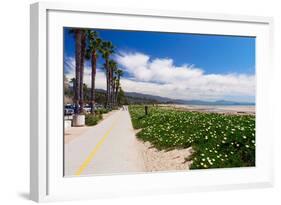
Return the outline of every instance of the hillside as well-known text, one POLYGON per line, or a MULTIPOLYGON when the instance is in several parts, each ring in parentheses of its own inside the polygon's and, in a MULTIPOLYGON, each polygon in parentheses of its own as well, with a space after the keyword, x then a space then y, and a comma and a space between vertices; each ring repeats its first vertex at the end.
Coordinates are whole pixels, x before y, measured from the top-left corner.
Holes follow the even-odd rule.
MULTIPOLYGON (((158 103, 165 104, 174 104, 205 105, 255 105, 255 103, 249 102, 238 102, 222 100, 214 101, 191 100, 175 99, 164 97, 153 95, 145 94, 134 92, 124 92, 125 97, 128 104, 160 104, 158 103)), ((102 89, 97 89, 96 92, 96 102, 101 104, 105 104, 105 99, 106 91, 102 89)), ((71 91, 66 93, 65 94, 65 100, 66 98, 68 103, 73 97, 73 92, 71 91)), ((88 88, 87 87, 84 98, 86 102, 89 100, 90 93, 90 89, 88 88)))
POLYGON ((125 92, 125 96, 126 96, 128 101, 132 104, 133 104, 136 102, 141 102, 145 103, 145 102, 173 104, 181 104, 200 105, 255 105, 255 103, 249 102, 238 102, 222 100, 214 101, 191 100, 174 99, 158 96, 145 94, 133 92, 125 92))

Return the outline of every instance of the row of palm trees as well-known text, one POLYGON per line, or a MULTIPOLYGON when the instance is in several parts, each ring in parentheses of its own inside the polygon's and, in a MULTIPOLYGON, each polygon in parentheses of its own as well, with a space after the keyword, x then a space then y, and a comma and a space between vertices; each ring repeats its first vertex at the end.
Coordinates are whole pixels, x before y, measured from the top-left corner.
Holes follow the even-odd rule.
POLYGON ((74 34, 75 42, 75 71, 74 102, 77 108, 78 108, 80 104, 80 108, 81 109, 76 109, 76 114, 79 114, 83 112, 84 102, 83 83, 84 69, 85 59, 90 60, 91 64, 91 95, 90 99, 91 112, 94 113, 95 97, 95 80, 96 76, 97 62, 99 58, 99 53, 104 61, 103 65, 105 70, 106 76, 106 100, 105 104, 107 109, 111 109, 117 106, 117 100, 118 94, 120 90, 120 79, 123 74, 122 70, 118 68, 118 64, 111 58, 115 51, 113 44, 109 41, 105 41, 101 39, 96 31, 89 29, 84 29, 76 28, 69 31, 74 34))

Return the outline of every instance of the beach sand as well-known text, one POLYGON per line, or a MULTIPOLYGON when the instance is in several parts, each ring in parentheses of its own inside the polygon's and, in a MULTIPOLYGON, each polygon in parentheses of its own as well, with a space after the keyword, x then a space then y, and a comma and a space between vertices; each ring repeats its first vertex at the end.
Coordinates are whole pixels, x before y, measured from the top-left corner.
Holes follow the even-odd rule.
POLYGON ((162 104, 158 106, 172 108, 185 111, 189 111, 208 112, 226 114, 230 114, 251 115, 255 115, 255 106, 242 105, 236 106, 232 106, 214 105, 188 105, 170 104, 162 104))
POLYGON ((162 150, 158 150, 152 146, 150 142, 144 142, 140 140, 138 140, 137 147, 140 152, 141 155, 143 160, 144 168, 145 172, 165 171, 169 171, 188 170, 192 162, 193 161, 186 161, 186 158, 190 156, 193 152, 191 147, 186 149, 176 149, 168 151, 162 150))

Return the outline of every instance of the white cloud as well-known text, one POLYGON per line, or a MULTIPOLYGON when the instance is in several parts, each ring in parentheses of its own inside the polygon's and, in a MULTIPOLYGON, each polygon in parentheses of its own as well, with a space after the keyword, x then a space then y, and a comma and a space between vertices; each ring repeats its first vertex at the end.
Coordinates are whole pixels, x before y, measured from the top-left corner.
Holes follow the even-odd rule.
MULTIPOLYGON (((147 55, 140 53, 124 53, 115 57, 119 65, 130 77, 122 78, 121 83, 123 89, 128 92, 136 92, 178 99, 186 99, 215 100, 228 99, 240 101, 255 101, 255 75, 239 74, 205 74, 203 70, 189 65, 175 66, 173 60, 168 58, 162 59, 158 58, 152 59, 147 55)), ((97 72, 96 83, 97 88, 105 89, 106 83, 104 71, 99 69, 97 72)), ((90 86, 91 67, 85 67, 85 83, 90 86)), ((74 76, 74 68, 66 76, 70 78, 74 76)), ((74 61, 73 57, 71 60, 74 61)))
POLYGON ((255 97, 255 75, 239 74, 231 73, 233 74, 205 74, 203 69, 188 65, 176 66, 172 59, 164 58, 166 59, 152 59, 147 55, 140 53, 122 53, 122 55, 117 56, 116 59, 121 67, 131 76, 132 80, 126 79, 121 80, 123 84, 129 91, 140 92, 144 92, 148 94, 157 94, 162 96, 174 98, 189 99, 216 100, 225 98, 231 96, 235 99, 239 100, 244 99, 253 101, 255 97), (137 81, 138 85, 132 85, 135 83, 130 81, 137 81))
POLYGON ((134 77, 135 80, 140 81, 152 82, 161 83, 173 83, 179 81, 183 81, 200 76, 204 72, 200 69, 198 69, 191 66, 186 65, 180 66, 182 67, 177 67, 173 65, 173 59, 158 59, 150 60, 150 57, 144 54, 140 53, 131 53, 127 54, 123 53, 123 54, 116 57, 117 62, 130 74, 134 77))
MULTIPOLYGON (((105 73, 101 70, 98 69, 96 75, 96 88, 101 89, 106 89, 106 80, 105 73)), ((64 58, 68 61, 67 65, 70 65, 68 69, 67 68, 68 72, 65 72, 65 77, 66 75, 67 79, 71 79, 75 77, 75 59, 71 57, 66 57, 68 58, 64 58)), ((84 80, 83 78, 85 85, 86 83, 89 88, 91 85, 91 67, 87 66, 85 66, 84 71, 84 80)))

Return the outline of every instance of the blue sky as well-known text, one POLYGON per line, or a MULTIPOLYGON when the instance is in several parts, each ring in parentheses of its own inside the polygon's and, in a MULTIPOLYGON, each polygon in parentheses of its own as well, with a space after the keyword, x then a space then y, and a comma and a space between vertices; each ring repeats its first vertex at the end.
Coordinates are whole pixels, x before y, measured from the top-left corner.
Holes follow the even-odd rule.
MULTIPOLYGON (((111 41, 116 48, 116 55, 112 57, 117 60, 120 66, 126 73, 123 80, 123 85, 129 91, 137 91, 149 94, 160 95, 173 98, 213 100, 217 100, 254 101, 255 97, 255 38, 251 37, 226 36, 212 35, 186 34, 134 31, 108 30, 97 30, 102 39, 111 41), (176 82, 187 84, 180 92, 188 92, 191 94, 181 97, 181 93, 173 94, 177 89, 176 82), (165 86, 171 90, 160 92, 152 92, 160 84, 165 86), (131 90, 139 82, 138 90, 131 90), (174 74, 169 79, 168 73, 174 74), (237 85, 237 89, 230 88, 237 85), (244 86, 238 85, 240 81, 244 86), (164 71, 168 75, 163 75, 164 71), (224 87, 224 91, 219 87, 224 87), (133 86, 131 81, 135 83, 133 86)), ((64 63, 69 64, 64 67, 65 71, 73 72, 73 67, 69 66, 74 64, 67 61, 73 61, 75 50, 74 38, 65 27, 64 38, 64 63)), ((101 67, 103 60, 99 58, 99 71, 103 72, 101 67)), ((85 66, 90 67, 90 63, 88 61, 85 66)))

